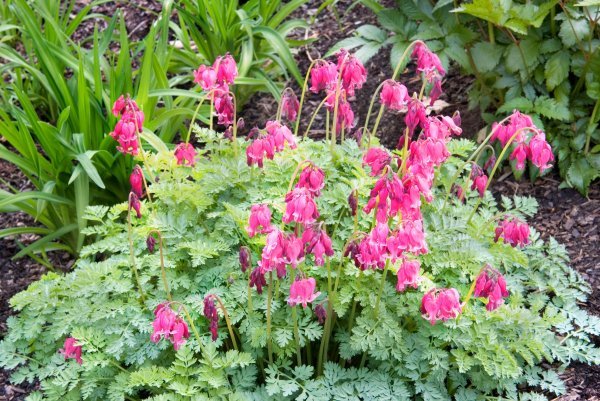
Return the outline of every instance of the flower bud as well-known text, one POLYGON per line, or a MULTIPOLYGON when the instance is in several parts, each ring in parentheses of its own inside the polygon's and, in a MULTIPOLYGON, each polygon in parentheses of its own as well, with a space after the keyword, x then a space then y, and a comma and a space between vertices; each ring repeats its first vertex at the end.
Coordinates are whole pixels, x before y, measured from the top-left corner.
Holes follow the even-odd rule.
POLYGON ((351 210, 351 214, 352 216, 356 216, 358 207, 358 193, 356 189, 353 189, 348 197, 348 203, 351 210))
POLYGON ((152 254, 155 252, 156 238, 151 234, 147 237, 146 242, 147 248, 150 253, 152 254))
POLYGON ((239 250, 239 260, 241 269, 244 274, 250 266, 251 264, 251 256, 248 247, 244 246, 241 246, 239 250))

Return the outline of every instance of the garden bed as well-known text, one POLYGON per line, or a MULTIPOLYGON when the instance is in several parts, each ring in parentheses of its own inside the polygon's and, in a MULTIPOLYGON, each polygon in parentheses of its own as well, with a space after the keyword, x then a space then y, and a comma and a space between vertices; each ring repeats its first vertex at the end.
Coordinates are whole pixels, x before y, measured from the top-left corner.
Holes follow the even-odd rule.
MULTIPOLYGON (((600 308, 600 272, 595 265, 600 255, 597 244, 600 239, 600 187, 591 186, 588 198, 583 197, 573 190, 557 190, 559 180, 555 174, 531 184, 527 181, 516 182, 510 177, 498 180, 493 186, 496 195, 528 195, 536 198, 540 206, 539 212, 531 222, 545 240, 552 235, 568 248, 572 266, 592 285, 593 291, 585 307, 596 314, 600 308)), ((6 328, 5 322, 12 312, 8 307, 8 301, 12 295, 24 289, 43 274, 47 269, 28 258, 12 261, 11 257, 19 249, 14 238, 0 239, 0 337, 6 328)), ((312 33, 320 38, 310 49, 323 55, 329 47, 352 32, 360 24, 375 21, 368 9, 358 8, 348 14, 343 13, 350 1, 339 1, 341 30, 331 12, 326 10, 318 17, 312 33)), ((468 110, 467 90, 470 80, 459 75, 457 71, 451 71, 444 82, 445 94, 441 99, 448 104, 445 110, 448 114, 457 109, 461 112, 464 132, 471 137, 483 126, 478 110, 468 110)), ((597 384, 600 380, 600 368, 583 365, 575 365, 564 373, 569 391, 559 399, 566 401, 599 399, 600 393, 597 384)), ((391 75, 388 52, 381 52, 366 65, 371 78, 353 102, 357 115, 365 116, 369 107, 370 95, 383 77, 391 75)), ((270 95, 258 95, 252 98, 242 113, 248 126, 264 122, 269 116, 274 116, 276 106, 270 95)), ((0 177, 15 187, 25 190, 29 188, 28 180, 8 163, 0 161, 0 177)), ((6 371, 0 371, 0 401, 21 399, 32 389, 13 387, 7 382, 6 371)), ((379 130, 383 134, 382 143, 391 147, 395 145, 402 129, 395 119, 387 117, 383 120, 379 130)), ((0 228, 12 227, 33 223, 23 214, 3 214, 0 220, 0 228)), ((130 31, 143 32, 149 25, 131 12, 132 24, 127 24, 130 31)), ((69 268, 73 262, 67 255, 54 255, 52 259, 58 269, 69 268)), ((296 56, 301 71, 306 71, 310 62, 304 51, 296 56)), ((308 115, 318 104, 316 97, 311 99, 305 111, 308 115)), ((311 2, 303 11, 304 16, 312 15, 316 7, 311 2)), ((323 127, 324 122, 316 120, 316 132, 323 127)), ((20 238, 24 243, 31 242, 33 238, 20 238)), ((112 8, 96 10, 100 12, 111 12, 112 8)), ((406 75, 414 76, 414 71, 407 71, 406 75)), ((151 13, 145 13, 150 19, 151 13)), ((415 87, 408 84, 410 90, 415 87)))

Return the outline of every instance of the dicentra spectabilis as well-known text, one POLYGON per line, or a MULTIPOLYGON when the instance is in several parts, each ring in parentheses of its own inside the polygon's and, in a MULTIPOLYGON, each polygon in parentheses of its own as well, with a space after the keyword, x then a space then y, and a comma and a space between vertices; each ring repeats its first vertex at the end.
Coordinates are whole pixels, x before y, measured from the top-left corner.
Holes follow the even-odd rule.
POLYGON ((406 125, 409 129, 410 133, 412 134, 417 126, 420 126, 424 130, 428 125, 427 118, 425 106, 418 99, 412 98, 407 102, 407 112, 404 120, 406 125))
POLYGON ((527 115, 523 114, 516 110, 515 110, 507 122, 500 125, 497 123, 492 123, 492 129, 493 133, 490 139, 492 141, 496 139, 500 141, 502 147, 506 146, 509 140, 516 134, 514 141, 521 142, 524 140, 520 138, 525 135, 525 128, 535 128, 532 119, 527 115), (521 133, 517 135, 518 130, 521 133))
POLYGON ((336 65, 330 62, 322 60, 318 60, 311 70, 310 77, 311 75, 311 85, 310 90, 316 94, 322 90, 335 87, 337 84, 338 73, 336 65))
POLYGON ((141 218, 142 217, 141 208, 141 204, 139 200, 139 199, 135 193, 131 192, 129 196, 129 207, 130 211, 132 209, 136 212, 136 216, 137 218, 141 218))
POLYGON ((214 94, 215 95, 214 102, 215 111, 217 115, 218 119, 218 124, 221 125, 228 126, 232 124, 234 119, 234 108, 233 97, 227 92, 219 90, 216 90, 214 94))
POLYGON ((343 129, 351 129, 355 127, 356 123, 354 113, 349 103, 344 99, 340 99, 338 106, 338 113, 336 127, 337 133, 343 129))
POLYGON ((186 341, 190 336, 188 327, 186 322, 182 319, 170 308, 169 304, 165 302, 158 305, 154 311, 155 319, 153 323, 153 332, 150 338, 152 342, 157 343, 163 338, 169 341, 173 344, 175 350, 178 350, 186 341))
POLYGON ((514 247, 523 247, 529 243, 530 227, 524 222, 515 217, 510 217, 500 222, 495 231, 495 241, 498 241, 499 238, 503 238, 504 242, 509 244, 514 247))
POLYGON ((204 91, 209 91, 217 86, 217 72, 211 67, 204 65, 200 65, 198 69, 194 71, 194 82, 200 85, 204 91))
POLYGON ((391 255, 398 257, 404 252, 409 252, 415 254, 415 255, 427 253, 428 249, 425 237, 422 220, 418 219, 412 220, 407 219, 402 221, 402 222, 394 232, 393 231, 387 241, 387 247, 391 255))
POLYGON ((462 186, 457 184, 452 184, 451 191, 453 195, 457 197, 460 201, 464 203, 465 201, 465 195, 462 186))
POLYGON ((256 204, 252 205, 248 222, 248 226, 246 230, 249 236, 252 237, 258 234, 265 234, 271 231, 271 212, 267 204, 256 204))
POLYGON ((388 218, 395 217, 400 209, 404 192, 404 186, 396 173, 386 173, 377 181, 373 189, 371 190, 369 199, 363 210, 367 215, 376 207, 376 218, 378 222, 387 222, 388 218))
POLYGON ((287 126, 282 124, 278 121, 266 121, 265 129, 269 135, 269 138, 273 145, 275 151, 280 152, 284 150, 286 142, 291 149, 295 149, 297 146, 295 137, 291 131, 287 126))
POLYGON ((286 261, 286 252, 287 240, 283 232, 277 228, 273 228, 268 234, 266 238, 266 243, 262 251, 261 259, 258 263, 263 273, 275 270, 280 274, 281 269, 285 269, 286 261))
POLYGON ((341 49, 337 54, 337 66, 341 73, 340 72, 342 86, 346 91, 349 96, 354 96, 355 89, 360 89, 365 82, 366 82, 367 74, 365 69, 361 62, 353 55, 349 54, 345 49, 341 49))
POLYGON ((82 366, 82 357, 81 359, 82 351, 82 346, 77 345, 77 341, 74 337, 69 337, 65 339, 63 348, 58 351, 64 356, 65 360, 71 359, 75 359, 78 364, 82 366))
POLYGON ((249 267, 250 269, 251 263, 251 256, 249 248, 245 246, 241 246, 239 250, 239 259, 241 271, 244 273, 246 272, 249 267))
POLYGON ((412 57, 416 58, 417 66, 417 70, 425 73, 427 79, 431 82, 433 75, 437 75, 444 76, 446 72, 442 65, 440 60, 437 55, 430 50, 424 43, 419 42, 415 46, 412 53, 412 57))
POLYGON ((405 108, 408 100, 410 99, 407 89, 404 85, 393 80, 389 79, 384 82, 380 95, 380 99, 382 104, 388 108, 394 110, 401 110, 405 108))
POLYGON ((266 281, 264 273, 260 267, 261 266, 259 266, 252 271, 250 275, 250 287, 256 287, 257 293, 262 295, 263 287, 266 286, 266 281))
POLYGON ((181 142, 176 147, 174 153, 178 165, 194 166, 196 162, 195 159, 197 153, 193 145, 189 143, 181 142))
POLYGON ((131 191, 139 198, 143 198, 143 182, 144 178, 143 176, 143 172, 140 166, 136 164, 132 171, 129 179, 131 187, 131 191))
POLYGON ((316 204, 313 199, 310 191, 305 188, 295 188, 285 196, 286 208, 283 218, 283 223, 289 223, 293 222, 300 223, 305 225, 313 223, 319 216, 316 204))
POLYGON ((436 77, 432 79, 432 87, 429 93, 430 100, 430 104, 433 105, 438 98, 443 94, 443 92, 441 84, 441 78, 437 77, 436 77))
POLYGON ((137 155, 139 151, 138 136, 143 130, 144 114, 140 110, 136 102, 127 97, 122 96, 113 104, 112 112, 115 116, 120 118, 110 136, 115 140, 119 142, 117 149, 124 154, 137 155))
POLYGON ((417 160, 422 164, 431 164, 439 167, 450 155, 444 140, 429 138, 425 139, 420 139, 412 142, 410 146, 410 159, 417 160))
POLYGON ((284 91, 281 102, 281 114, 283 118, 286 118, 290 121, 296 121, 299 109, 299 102, 297 97, 295 93, 290 89, 284 91))
POLYGON ((324 187, 325 183, 324 181, 325 177, 323 170, 311 163, 305 167, 300 174, 298 182, 296 186, 298 188, 305 188, 309 190, 313 196, 320 196, 321 191, 324 187))
POLYGON ((264 158, 273 159, 275 152, 274 141, 270 137, 270 135, 261 133, 258 129, 252 131, 257 132, 257 137, 253 141, 246 149, 247 163, 249 166, 253 166, 255 164, 260 168, 262 168, 264 163, 264 158))
POLYGON ((477 189, 480 197, 484 197, 486 185, 487 185, 488 179, 479 165, 474 164, 471 171, 470 177, 473 181, 471 187, 472 191, 473 190, 477 189))
POLYGON ((146 242, 147 248, 149 252, 149 253, 153 254, 155 251, 156 239, 153 234, 149 234, 146 240, 146 242))
POLYGON ((228 53, 224 56, 218 56, 214 63, 212 68, 216 70, 217 83, 232 85, 235 79, 238 75, 238 72, 236 63, 232 56, 228 53))
MULTIPOLYGON (((302 237, 296 237, 293 233, 286 238, 285 249, 285 263, 290 265, 295 269, 304 259, 304 242, 302 237)), ((283 276, 286 274, 278 274, 278 276, 283 276)))
POLYGON ((504 303, 504 298, 508 297, 509 293, 506 287, 506 282, 501 273, 494 269, 488 264, 482 270, 476 280, 473 296, 478 297, 489 298, 486 307, 487 311, 492 311, 496 309, 504 303))
POLYGON ((349 250, 356 253, 353 258, 358 268, 362 270, 373 269, 383 269, 385 266, 385 262, 388 256, 387 245, 387 237, 389 230, 387 223, 378 223, 372 231, 362 239, 355 250, 349 250))
POLYGON ((518 170, 523 170, 525 167, 525 161, 527 160, 529 152, 529 148, 525 142, 519 142, 515 148, 510 155, 510 160, 516 160, 515 168, 518 170))
POLYGON ((305 308, 307 307, 308 303, 312 303, 320 294, 320 292, 314 292, 316 287, 316 281, 313 277, 306 279, 300 279, 293 282, 290 287, 290 294, 287 301, 290 306, 295 306, 301 304, 305 308))
POLYGON ((358 191, 355 189, 350 192, 350 193, 348 197, 348 204, 350 208, 351 212, 351 216, 356 216, 358 209, 358 191))
POLYGON ((363 157, 363 166, 368 165, 371 169, 370 175, 375 176, 379 175, 384 169, 384 168, 390 164, 391 160, 391 156, 388 151, 382 148, 374 147, 367 150, 363 157))
POLYGON ((316 265, 321 266, 324 264, 324 260, 323 255, 329 256, 333 256, 334 252, 331 239, 319 223, 315 225, 311 225, 306 228, 302 235, 302 240, 305 245, 306 243, 306 252, 314 255, 316 265))
POLYGON ((420 262, 417 260, 404 260, 398 270, 397 275, 397 280, 396 291, 403 292, 408 287, 418 288, 418 285, 421 280, 420 271, 420 262))
POLYGON ((544 134, 540 132, 535 134, 532 138, 529 143, 529 154, 532 162, 535 166, 539 168, 541 172, 552 167, 552 165, 548 163, 555 160, 554 158, 552 150, 546 139, 544 134))
POLYGON ((453 288, 444 288, 440 289, 434 288, 425 294, 422 299, 421 306, 421 310, 423 317, 430 321, 432 325, 440 320, 445 321, 456 318, 462 311, 462 307, 460 303, 460 296, 457 290, 453 288))
POLYGON ((212 341, 216 341, 218 337, 218 314, 213 295, 209 294, 210 295, 206 295, 203 301, 204 305, 203 310, 204 317, 210 321, 209 328, 211 335, 212 341))

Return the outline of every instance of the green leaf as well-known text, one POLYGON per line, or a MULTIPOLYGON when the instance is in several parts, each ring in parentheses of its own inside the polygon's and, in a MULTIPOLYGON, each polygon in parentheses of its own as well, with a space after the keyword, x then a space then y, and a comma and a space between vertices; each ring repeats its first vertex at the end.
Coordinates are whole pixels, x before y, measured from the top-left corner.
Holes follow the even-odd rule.
POLYGON ((82 167, 90 178, 96 185, 102 189, 105 189, 105 186, 96 168, 93 164, 91 159, 98 151, 87 151, 84 153, 76 155, 76 158, 79 162, 82 167))
POLYGON ((503 51, 503 47, 498 45, 487 42, 477 42, 471 49, 471 53, 474 62, 478 70, 482 72, 488 72, 493 71, 498 64, 502 55, 503 51))
POLYGON ((559 36, 563 42, 566 47, 570 47, 575 46, 579 42, 588 38, 590 34, 590 27, 589 22, 586 18, 576 19, 570 19, 568 18, 562 22, 559 32, 559 36))
POLYGON ((574 187, 587 197, 588 187, 592 181, 600 176, 599 171, 593 168, 585 158, 579 157, 573 161, 567 171, 567 176, 566 176, 568 183, 574 187))
POLYGON ((545 75, 547 89, 550 91, 554 89, 558 86, 568 77, 570 61, 570 54, 564 50, 556 53, 548 60, 545 66, 544 77, 545 75))
POLYGON ((571 118, 571 114, 567 106, 559 102, 555 99, 544 96, 541 96, 536 99, 534 103, 534 111, 539 114, 545 117, 557 120, 567 121, 571 118))
POLYGON ((510 113, 516 109, 525 113, 530 112, 534 106, 532 101, 526 98, 522 97, 518 97, 510 100, 504 103, 497 111, 499 113, 510 113))

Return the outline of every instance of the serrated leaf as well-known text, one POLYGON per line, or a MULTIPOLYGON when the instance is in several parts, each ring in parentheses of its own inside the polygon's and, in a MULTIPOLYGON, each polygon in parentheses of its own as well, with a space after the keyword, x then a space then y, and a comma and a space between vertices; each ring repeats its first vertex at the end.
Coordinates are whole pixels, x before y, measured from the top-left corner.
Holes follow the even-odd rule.
POLYGON ((568 77, 570 61, 570 57, 567 51, 563 50, 556 53, 546 62, 544 73, 547 89, 550 91, 555 89, 559 85, 568 77))

